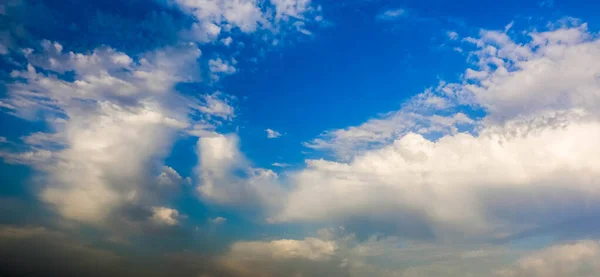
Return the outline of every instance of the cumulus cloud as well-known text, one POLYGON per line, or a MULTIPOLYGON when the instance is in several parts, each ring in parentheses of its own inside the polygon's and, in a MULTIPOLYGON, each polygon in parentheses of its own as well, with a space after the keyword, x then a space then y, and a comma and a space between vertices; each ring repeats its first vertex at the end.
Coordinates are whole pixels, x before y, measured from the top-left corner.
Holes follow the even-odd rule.
POLYGON ((549 31, 529 33, 530 41, 519 44, 502 31, 482 31, 480 38, 470 40, 475 44, 476 68, 466 71, 461 83, 445 83, 412 99, 398 111, 358 126, 328 132, 306 145, 318 149, 334 149, 343 154, 340 161, 308 160, 306 169, 290 175, 294 185, 284 208, 274 219, 284 221, 336 221, 347 222, 361 218, 382 225, 392 226, 397 232, 421 225, 419 234, 431 232, 437 238, 453 237, 474 238, 480 236, 491 238, 503 237, 535 226, 556 223, 582 213, 592 213, 600 204, 597 178, 600 174, 600 165, 593 162, 600 133, 597 77, 600 70, 592 61, 600 57, 600 41, 583 25, 561 26, 549 31), (488 114, 481 120, 468 118, 459 110, 465 105, 485 110, 488 114), (437 130, 441 136, 435 139, 425 137, 430 130, 437 130), (469 127, 460 131, 458 124, 469 127), (454 108, 453 116, 446 114, 454 108), (444 108, 446 115, 438 114, 444 108))
POLYGON ((279 132, 272 129, 266 128, 268 129, 265 129, 266 134, 267 132, 267 138, 271 139, 280 137, 282 134, 279 132))
POLYGON ((336 242, 310 237, 300 240, 284 239, 280 240, 262 241, 243 241, 232 244, 227 252, 218 259, 221 266, 230 270, 239 276, 348 276, 348 272, 345 268, 340 266, 340 261, 335 257, 337 249, 336 242))
POLYGON ((600 243, 596 241, 580 241, 571 243, 555 245, 528 255, 520 259, 513 267, 497 271, 497 276, 508 277, 557 277, 568 276, 581 277, 596 276, 600 274, 600 243))
POLYGON ((178 211, 177 210, 165 207, 153 207, 152 210, 153 213, 150 219, 156 224, 172 226, 178 224, 180 215, 178 211))
POLYGON ((211 137, 203 137, 198 140, 197 148, 198 150, 199 164, 196 170, 201 182, 197 189, 203 197, 221 204, 239 205, 257 208, 263 205, 269 207, 280 200, 279 196, 281 192, 278 182, 278 177, 276 173, 268 169, 256 168, 252 167, 244 156, 239 150, 239 139, 235 134, 225 135, 218 135, 211 137))
POLYGON ((205 125, 203 129, 211 129, 213 124, 209 123, 211 119, 216 118, 224 120, 229 120, 235 117, 235 110, 233 104, 234 98, 218 91, 214 93, 202 96, 198 99, 189 99, 189 106, 196 111, 200 112, 200 116, 202 116, 207 120, 203 122, 196 122, 196 127, 201 127, 198 125, 205 125))
POLYGON ((222 39, 221 38, 221 43, 226 46, 230 46, 230 45, 233 41, 233 40, 230 36, 222 39))
POLYGON ((160 186, 164 186, 171 187, 179 185, 184 182, 184 180, 182 176, 176 171, 172 168, 168 166, 163 166, 162 170, 160 174, 157 178, 158 179, 158 183, 160 186))
POLYGON ((194 15, 199 20, 209 22, 209 24, 214 24, 219 25, 223 23, 230 23, 237 27, 244 32, 250 32, 255 31, 259 24, 263 23, 265 20, 256 0, 204 0, 200 1, 188 0, 176 0, 175 2, 186 11, 194 15))
POLYGON ((304 13, 309 9, 310 9, 310 5, 311 1, 309 0, 270 0, 275 7, 276 13, 276 18, 279 19, 289 17, 298 18, 302 18, 304 13))
MULTIPOLYGON (((243 0, 204 0, 200 1, 190 0, 175 0, 174 2, 184 11, 194 16, 197 21, 187 33, 189 37, 195 38, 200 41, 208 41, 216 39, 218 35, 222 30, 229 31, 233 28, 238 29, 244 33, 252 33, 258 30, 269 30, 273 32, 279 32, 281 29, 286 28, 285 23, 293 21, 292 25, 299 20, 306 21, 304 14, 315 12, 318 9, 312 8, 310 0, 273 0, 269 1, 243 0)), ((306 31, 303 27, 300 31, 306 31)))
POLYGON ((213 59, 209 60, 209 69, 212 74, 211 77, 212 75, 213 80, 218 80, 219 76, 228 75, 232 74, 236 72, 236 68, 232 65, 235 64, 235 59, 230 62, 225 61, 220 58, 216 58, 218 59, 213 59))
POLYGON ((136 59, 110 48, 102 47, 87 53, 66 52, 57 42, 42 41, 42 52, 26 51, 25 56, 29 63, 24 70, 12 72, 13 81, 7 84, 8 95, 5 101, 16 108, 10 112, 17 116, 29 119, 44 119, 55 133, 34 133, 22 139, 32 150, 21 152, 4 153, 3 157, 9 162, 32 164, 43 176, 39 197, 51 206, 63 217, 85 223, 100 224, 109 216, 125 206, 150 204, 160 200, 152 195, 151 184, 181 183, 181 176, 167 169, 159 175, 152 167, 160 168, 160 159, 168 154, 176 133, 192 128, 198 124, 189 118, 189 114, 197 114, 196 118, 210 119, 212 124, 231 118, 234 109, 225 102, 223 94, 208 95, 190 99, 179 95, 175 89, 176 83, 194 80, 196 75, 196 60, 202 52, 194 45, 183 45, 146 52, 136 59), (74 72, 74 80, 64 80, 56 75, 65 72, 74 72))

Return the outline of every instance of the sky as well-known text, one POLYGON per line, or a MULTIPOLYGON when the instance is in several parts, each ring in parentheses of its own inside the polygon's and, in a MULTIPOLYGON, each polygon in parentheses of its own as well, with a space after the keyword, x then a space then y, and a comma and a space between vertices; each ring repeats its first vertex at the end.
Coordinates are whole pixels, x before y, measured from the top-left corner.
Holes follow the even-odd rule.
POLYGON ((295 0, 2 0, 0 4, 0 276, 120 276, 269 277, 273 276, 424 277, 600 277, 600 32, 600 2, 588 0, 509 0, 413 1, 354 0, 342 1, 295 0))

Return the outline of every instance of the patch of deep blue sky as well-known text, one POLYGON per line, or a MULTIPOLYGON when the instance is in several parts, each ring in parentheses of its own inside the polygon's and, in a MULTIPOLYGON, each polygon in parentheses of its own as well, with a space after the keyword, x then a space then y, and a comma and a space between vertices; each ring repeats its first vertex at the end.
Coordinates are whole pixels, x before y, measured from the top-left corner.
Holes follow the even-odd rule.
MULTIPOLYGON (((244 47, 227 48, 216 44, 202 45, 203 59, 236 56, 238 72, 215 83, 182 84, 178 86, 182 93, 209 93, 219 90, 237 97, 235 120, 220 128, 223 132, 239 130, 242 152, 259 166, 268 167, 272 162, 288 163, 300 166, 305 158, 320 156, 313 151, 307 154, 301 143, 312 139, 324 131, 359 124, 378 114, 398 109, 403 101, 429 87, 437 85, 440 80, 456 81, 468 65, 465 54, 453 50, 461 41, 450 41, 445 33, 456 30, 461 36, 476 36, 480 29, 502 29, 514 19, 514 29, 534 29, 569 15, 590 23, 590 29, 595 32, 600 24, 600 2, 583 0, 519 1, 464 0, 398 1, 349 1, 314 1, 321 5, 326 23, 308 25, 312 36, 296 33, 283 35, 281 46, 274 47, 263 44, 256 37, 233 32, 234 43, 243 43, 244 47), (377 16, 386 11, 404 9, 403 15, 384 21, 377 16), (264 131, 268 127, 286 135, 269 141, 264 131)), ((23 1, 20 5, 8 6, 5 15, 0 15, 0 28, 10 32, 16 46, 39 48, 40 39, 58 40, 67 50, 86 52, 102 45, 108 45, 132 56, 178 42, 178 32, 189 26, 194 20, 165 1, 127 0, 90 1, 68 0, 23 1)), ((187 224, 200 224, 207 216, 226 215, 230 224, 248 227, 245 231, 264 236, 266 231, 249 227, 254 225, 233 212, 203 205, 189 192, 174 206, 190 216, 187 224)), ((23 185, 30 173, 25 167, 0 164, 3 183, 0 193, 30 199, 31 192, 23 185)), ((183 138, 175 144, 172 154, 165 163, 175 168, 184 176, 192 176, 197 159, 194 153, 195 138, 183 138)), ((44 123, 24 121, 3 113, 0 117, 0 135, 13 140, 35 131, 44 130, 44 123)), ((9 72, 24 61, 17 56, 0 59, 0 79, 7 82, 9 72)), ((302 232, 282 226, 268 232, 302 232)), ((7 93, 2 85, 0 94, 7 93)), ((479 116, 475 111, 470 116, 479 116)))

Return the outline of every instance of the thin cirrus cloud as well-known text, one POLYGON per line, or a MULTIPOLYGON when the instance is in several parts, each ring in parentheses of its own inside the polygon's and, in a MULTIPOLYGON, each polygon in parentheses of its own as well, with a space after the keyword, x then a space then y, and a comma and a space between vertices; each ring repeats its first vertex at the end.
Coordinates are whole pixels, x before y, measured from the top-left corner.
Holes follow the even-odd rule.
MULTIPOLYGON (((8 32, 0 34, 3 88, 0 106, 4 127, 0 141, 3 175, 11 182, 19 171, 5 173, 4 168, 31 168, 26 195, 0 197, 1 214, 18 214, 20 220, 2 219, 0 229, 0 275, 133 276, 516 276, 549 277, 600 275, 600 246, 590 230, 575 230, 566 242, 558 229, 569 222, 597 219, 600 206, 599 113, 600 40, 587 24, 569 17, 538 28, 483 29, 473 32, 447 25, 439 35, 452 47, 460 49, 468 63, 456 79, 442 81, 407 99, 396 109, 353 124, 345 123, 315 131, 295 130, 292 135, 268 128, 253 141, 249 126, 276 126, 247 115, 253 94, 227 94, 228 90, 256 77, 260 70, 247 66, 270 66, 274 55, 284 60, 291 53, 321 40, 319 26, 336 6, 305 0, 176 0, 144 6, 137 18, 126 19, 130 11, 125 4, 113 17, 107 7, 90 6, 98 10, 88 23, 73 19, 68 29, 62 20, 48 20, 49 24, 70 34, 86 28, 96 35, 133 20, 140 24, 123 30, 123 40, 113 43, 102 37, 86 42, 45 30, 23 17, 23 9, 55 19, 61 6, 32 5, 29 1, 2 4, 0 12, 23 22, 11 22, 8 32), (285 156, 288 149, 269 157, 274 141, 265 139, 284 138, 312 151, 304 156, 285 156), (39 214, 23 212, 31 197, 41 206, 39 214), (160 18, 167 26, 160 32, 137 32, 152 29, 160 18), (122 46, 143 33, 138 46, 122 46), (540 230, 548 241, 529 240, 540 230), (294 47, 284 48, 301 37, 310 38, 294 47)), ((400 9, 373 7, 370 19, 393 21, 421 11, 408 7, 400 9)), ((318 128, 329 125, 307 110, 303 119, 317 118, 318 128)), ((270 77, 264 88, 280 85, 270 77)))
POLYGON ((386 10, 381 13, 377 16, 377 19, 381 20, 388 21, 396 20, 407 15, 407 11, 405 9, 399 8, 398 9, 394 9, 386 10))

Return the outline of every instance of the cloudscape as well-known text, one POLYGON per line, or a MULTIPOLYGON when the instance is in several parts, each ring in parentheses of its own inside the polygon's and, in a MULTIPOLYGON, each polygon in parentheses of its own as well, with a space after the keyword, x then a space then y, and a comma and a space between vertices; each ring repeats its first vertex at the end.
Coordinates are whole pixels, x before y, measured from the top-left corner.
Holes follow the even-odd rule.
POLYGON ((589 0, 463 0, 459 1, 307 0, 2 0, 0 8, 0 276, 116 276, 273 277, 279 276, 428 277, 600 277, 600 7, 600 2, 589 0))

